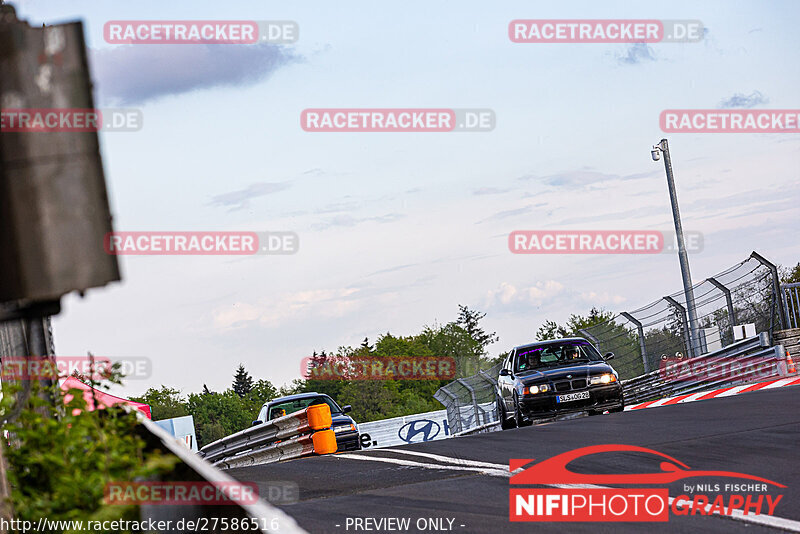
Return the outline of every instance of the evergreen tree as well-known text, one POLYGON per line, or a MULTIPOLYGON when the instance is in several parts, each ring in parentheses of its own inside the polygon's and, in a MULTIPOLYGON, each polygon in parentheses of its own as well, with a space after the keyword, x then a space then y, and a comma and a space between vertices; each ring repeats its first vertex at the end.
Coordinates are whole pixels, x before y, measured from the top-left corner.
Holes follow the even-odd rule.
POLYGON ((253 388, 253 380, 249 373, 245 370, 244 366, 240 363, 234 376, 232 388, 237 395, 241 398, 245 397, 253 388))

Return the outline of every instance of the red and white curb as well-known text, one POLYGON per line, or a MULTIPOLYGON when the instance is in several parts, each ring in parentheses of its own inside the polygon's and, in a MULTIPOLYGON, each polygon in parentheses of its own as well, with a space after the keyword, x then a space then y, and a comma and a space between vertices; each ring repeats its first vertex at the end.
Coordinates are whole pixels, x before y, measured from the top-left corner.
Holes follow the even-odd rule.
POLYGON ((794 376, 795 377, 783 378, 752 384, 748 384, 732 387, 675 396, 641 403, 625 407, 625 411, 642 409, 710 399, 731 396, 758 390, 777 388, 796 385, 800 385, 800 377, 794 376))

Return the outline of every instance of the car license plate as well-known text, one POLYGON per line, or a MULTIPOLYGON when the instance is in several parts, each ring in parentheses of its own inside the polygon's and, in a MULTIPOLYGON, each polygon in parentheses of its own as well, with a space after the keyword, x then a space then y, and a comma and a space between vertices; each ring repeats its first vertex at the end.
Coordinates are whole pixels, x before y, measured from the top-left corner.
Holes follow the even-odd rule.
POLYGON ((589 399, 590 395, 588 391, 579 392, 557 396, 556 399, 557 403, 589 399))

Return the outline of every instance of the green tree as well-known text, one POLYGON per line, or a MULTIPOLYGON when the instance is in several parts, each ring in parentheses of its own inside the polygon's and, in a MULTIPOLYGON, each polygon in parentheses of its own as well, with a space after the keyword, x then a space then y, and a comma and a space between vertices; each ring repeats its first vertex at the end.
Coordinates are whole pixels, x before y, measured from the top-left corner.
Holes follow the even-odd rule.
POLYGON ((485 318, 486 314, 468 308, 467 306, 459 305, 459 313, 456 324, 464 329, 469 337, 474 340, 479 350, 478 356, 485 356, 487 346, 496 342, 500 339, 495 332, 487 333, 480 325, 480 321, 485 318))
POLYGON ((234 433, 248 427, 254 419, 251 406, 246 404, 233 389, 229 389, 222 393, 203 394, 189 393, 186 404, 188 411, 193 415, 198 443, 201 447, 217 439, 234 433))
POLYGON ((792 268, 781 267, 779 268, 780 272, 781 283, 784 284, 796 283, 800 283, 800 262, 792 268))
POLYGON ((159 389, 153 388, 149 388, 141 397, 131 397, 132 401, 148 404, 151 408, 151 416, 154 421, 189 415, 186 406, 185 401, 180 395, 180 391, 176 389, 161 385, 159 389))
POLYGON ((244 397, 253 389, 253 380, 249 373, 245 370, 244 366, 240 363, 235 373, 232 388, 240 398, 244 397))

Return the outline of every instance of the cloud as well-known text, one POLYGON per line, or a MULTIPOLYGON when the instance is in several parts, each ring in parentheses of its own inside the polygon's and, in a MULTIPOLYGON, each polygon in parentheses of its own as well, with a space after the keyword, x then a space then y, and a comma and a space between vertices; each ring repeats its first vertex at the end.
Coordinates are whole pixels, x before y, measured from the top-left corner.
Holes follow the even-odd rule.
POLYGON ((528 307, 532 306, 537 307, 550 300, 564 291, 564 285, 559 282, 552 280, 548 280, 543 282, 538 282, 533 286, 522 288, 518 288, 511 284, 502 282, 497 289, 487 291, 486 299, 486 309, 491 308, 502 307, 511 308, 528 307))
POLYGON ((230 207, 230 211, 235 211, 249 207, 249 201, 255 198, 279 192, 287 189, 291 186, 289 182, 261 182, 250 185, 246 188, 214 196, 209 203, 211 206, 230 207))
POLYGON ((318 214, 322 214, 354 211, 360 206, 360 202, 356 201, 346 201, 342 202, 329 204, 321 208, 315 210, 314 213, 318 214))
POLYGON ((485 222, 505 219, 507 218, 525 214, 530 212, 533 206, 526 206, 521 208, 509 210, 502 211, 494 214, 482 220, 477 222, 476 224, 481 224, 485 222))
POLYGON ((613 304, 618 305, 623 303, 627 300, 624 296, 608 294, 608 292, 598 293, 591 291, 589 292, 585 292, 580 294, 581 299, 593 305, 613 304))
POLYGON ((390 223, 405 218, 405 215, 397 213, 390 213, 384 215, 371 217, 357 218, 350 215, 340 215, 330 218, 325 221, 320 223, 315 223, 310 227, 314 230, 323 230, 334 227, 352 227, 365 222, 390 223))
POLYGON ((97 89, 98 101, 103 105, 135 105, 167 96, 187 93, 197 90, 223 86, 247 86, 263 81, 281 67, 302 60, 290 48, 269 44, 238 45, 129 45, 92 51, 92 69, 97 89))
POLYGON ((356 308, 357 304, 355 297, 360 290, 354 288, 328 289, 303 291, 281 295, 276 299, 272 299, 267 302, 258 303, 237 302, 218 310, 213 313, 213 324, 216 329, 225 330, 240 328, 252 324, 258 324, 270 327, 276 327, 290 319, 301 315, 305 316, 310 314, 328 318, 343 316, 356 308))
POLYGON ((509 189, 501 189, 493 187, 483 187, 473 191, 473 195, 488 195, 499 194, 504 193, 509 191, 509 189))
POLYGON ((746 95, 738 93, 735 94, 729 98, 723 100, 718 104, 722 108, 752 108, 756 106, 768 103, 768 99, 759 91, 755 90, 750 95, 746 95))
POLYGON ((625 53, 626 54, 617 54, 617 61, 622 64, 634 65, 643 63, 647 61, 657 61, 657 59, 652 48, 644 43, 634 43, 629 45, 625 53))
POLYGON ((565 171, 545 176, 526 175, 518 179, 523 180, 536 180, 546 185, 565 188, 577 188, 597 183, 618 180, 625 181, 643 179, 657 175, 664 171, 655 170, 624 175, 600 172, 589 168, 565 171))

